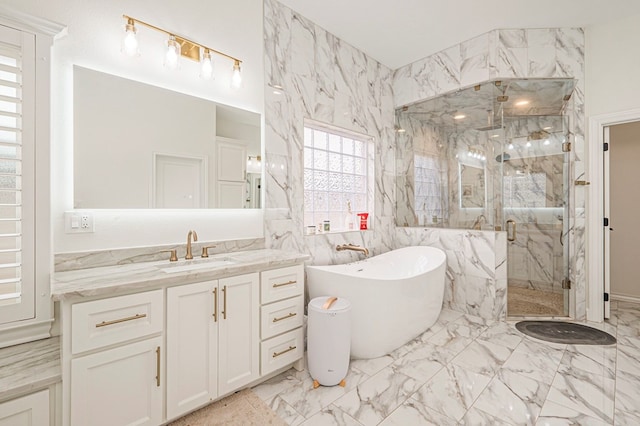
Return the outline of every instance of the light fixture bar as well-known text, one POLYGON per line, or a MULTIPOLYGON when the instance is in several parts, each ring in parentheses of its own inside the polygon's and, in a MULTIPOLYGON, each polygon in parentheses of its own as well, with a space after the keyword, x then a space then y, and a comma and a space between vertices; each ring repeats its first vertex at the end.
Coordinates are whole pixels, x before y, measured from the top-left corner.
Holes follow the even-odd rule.
POLYGON ((224 53, 181 36, 175 34, 151 24, 123 14, 123 18, 127 20, 127 24, 139 24, 165 34, 169 36, 173 36, 180 45, 181 47, 181 55, 186 57, 195 61, 200 61, 200 48, 208 50, 208 51, 227 58, 234 61, 234 65, 242 63, 240 59, 224 53))

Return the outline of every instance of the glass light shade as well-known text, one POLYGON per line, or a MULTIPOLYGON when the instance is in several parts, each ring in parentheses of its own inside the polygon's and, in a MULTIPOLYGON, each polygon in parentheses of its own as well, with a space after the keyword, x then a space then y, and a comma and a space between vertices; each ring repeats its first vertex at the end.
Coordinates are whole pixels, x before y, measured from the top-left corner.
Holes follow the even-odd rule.
POLYGON ((201 73, 200 75, 202 79, 207 80, 211 79, 213 76, 213 64, 209 50, 205 49, 202 55, 201 66, 201 73))
POLYGON ((239 61, 235 61, 233 68, 232 80, 231 81, 231 86, 236 89, 240 87, 242 82, 241 72, 240 65, 239 61))
POLYGON ((122 45, 122 50, 126 55, 131 57, 135 56, 139 54, 139 45, 136 33, 136 29, 133 23, 130 22, 125 25, 125 34, 122 45))
POLYGON ((180 45, 176 40, 174 36, 171 36, 167 42, 167 48, 165 56, 164 66, 170 69, 175 69, 178 67, 178 63, 180 54, 180 45))

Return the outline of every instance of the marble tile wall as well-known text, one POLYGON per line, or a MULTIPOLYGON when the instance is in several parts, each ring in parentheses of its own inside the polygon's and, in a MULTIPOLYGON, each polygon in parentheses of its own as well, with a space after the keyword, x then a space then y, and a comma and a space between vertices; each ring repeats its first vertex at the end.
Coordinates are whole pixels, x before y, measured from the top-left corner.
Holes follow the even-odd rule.
MULTIPOLYGON (((579 28, 559 28, 555 29, 515 29, 491 31, 396 70, 393 77, 394 104, 398 107, 431 98, 494 78, 537 78, 568 77, 578 79, 572 98, 572 102, 567 109, 572 147, 570 166, 570 182, 583 179, 585 171, 585 149, 584 132, 585 126, 584 103, 584 31, 579 28)), ((584 319, 586 314, 585 224, 585 189, 571 185, 568 196, 570 211, 567 238, 569 245, 570 266, 569 275, 574 287, 570 309, 571 315, 577 319, 584 319)), ((417 229, 396 232, 404 236, 403 243, 409 245, 423 242, 423 230, 417 229)))
POLYGON ((267 248, 288 249, 310 254, 314 264, 345 263, 358 257, 352 253, 335 251, 335 245, 349 242, 366 246, 375 254, 387 251, 393 247, 394 210, 395 204, 395 175, 394 152, 395 143, 393 98, 391 85, 394 72, 275 0, 264 0, 265 83, 265 121, 266 185, 265 208, 265 235, 267 248), (374 219, 371 230, 345 233, 303 236, 303 126, 305 118, 326 123, 373 137, 375 144, 375 170, 374 219))
POLYGON ((414 245, 436 246, 446 252, 447 264, 444 306, 457 311, 475 315, 490 320, 504 320, 506 313, 507 270, 506 233, 502 232, 428 228, 409 228, 397 227, 395 234, 396 248, 414 245))

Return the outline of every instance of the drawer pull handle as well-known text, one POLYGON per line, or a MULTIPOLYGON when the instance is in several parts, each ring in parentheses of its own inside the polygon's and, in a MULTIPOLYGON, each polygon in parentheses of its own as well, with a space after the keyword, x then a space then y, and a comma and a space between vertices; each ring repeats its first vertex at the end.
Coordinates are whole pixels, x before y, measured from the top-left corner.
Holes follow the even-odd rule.
POLYGON ((213 291, 214 299, 214 312, 213 314, 214 322, 217 322, 218 316, 218 292, 216 287, 213 291))
POLYGON ((291 280, 283 283, 273 284, 273 288, 276 288, 289 285, 295 284, 298 282, 295 280, 291 280))
POLYGON ((227 286, 225 285, 222 290, 223 294, 223 310, 222 315, 223 313, 223 319, 227 320, 227 286))
POLYGON ((284 350, 280 352, 274 352, 272 356, 274 358, 275 358, 284 354, 288 352, 292 351, 296 349, 296 346, 289 346, 289 348, 284 350))
POLYGON ((160 372, 161 356, 160 352, 161 350, 159 346, 158 346, 156 350, 156 359, 157 363, 156 374, 156 381, 157 387, 160 387, 160 372))
POLYGON ((273 321, 273 323, 279 322, 279 321, 287 319, 293 317, 297 315, 297 313, 289 313, 288 315, 278 318, 274 318, 273 321))
POLYGON ((96 328, 98 328, 116 324, 129 321, 135 320, 147 317, 147 314, 136 314, 136 315, 128 317, 110 321, 102 321, 102 322, 95 325, 96 328))

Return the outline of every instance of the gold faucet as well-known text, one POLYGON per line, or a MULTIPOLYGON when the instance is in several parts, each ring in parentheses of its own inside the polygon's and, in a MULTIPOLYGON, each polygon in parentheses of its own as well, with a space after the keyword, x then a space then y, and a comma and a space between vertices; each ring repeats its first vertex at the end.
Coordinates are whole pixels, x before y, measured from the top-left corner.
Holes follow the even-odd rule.
POLYGON ((362 252, 365 256, 369 256, 369 251, 367 248, 352 244, 344 244, 342 245, 337 245, 336 248, 337 251, 349 250, 362 252))
POLYGON ((189 260, 193 259, 192 250, 192 236, 193 238, 193 242, 198 241, 197 233, 193 230, 189 230, 187 238, 186 253, 185 260, 189 260))

